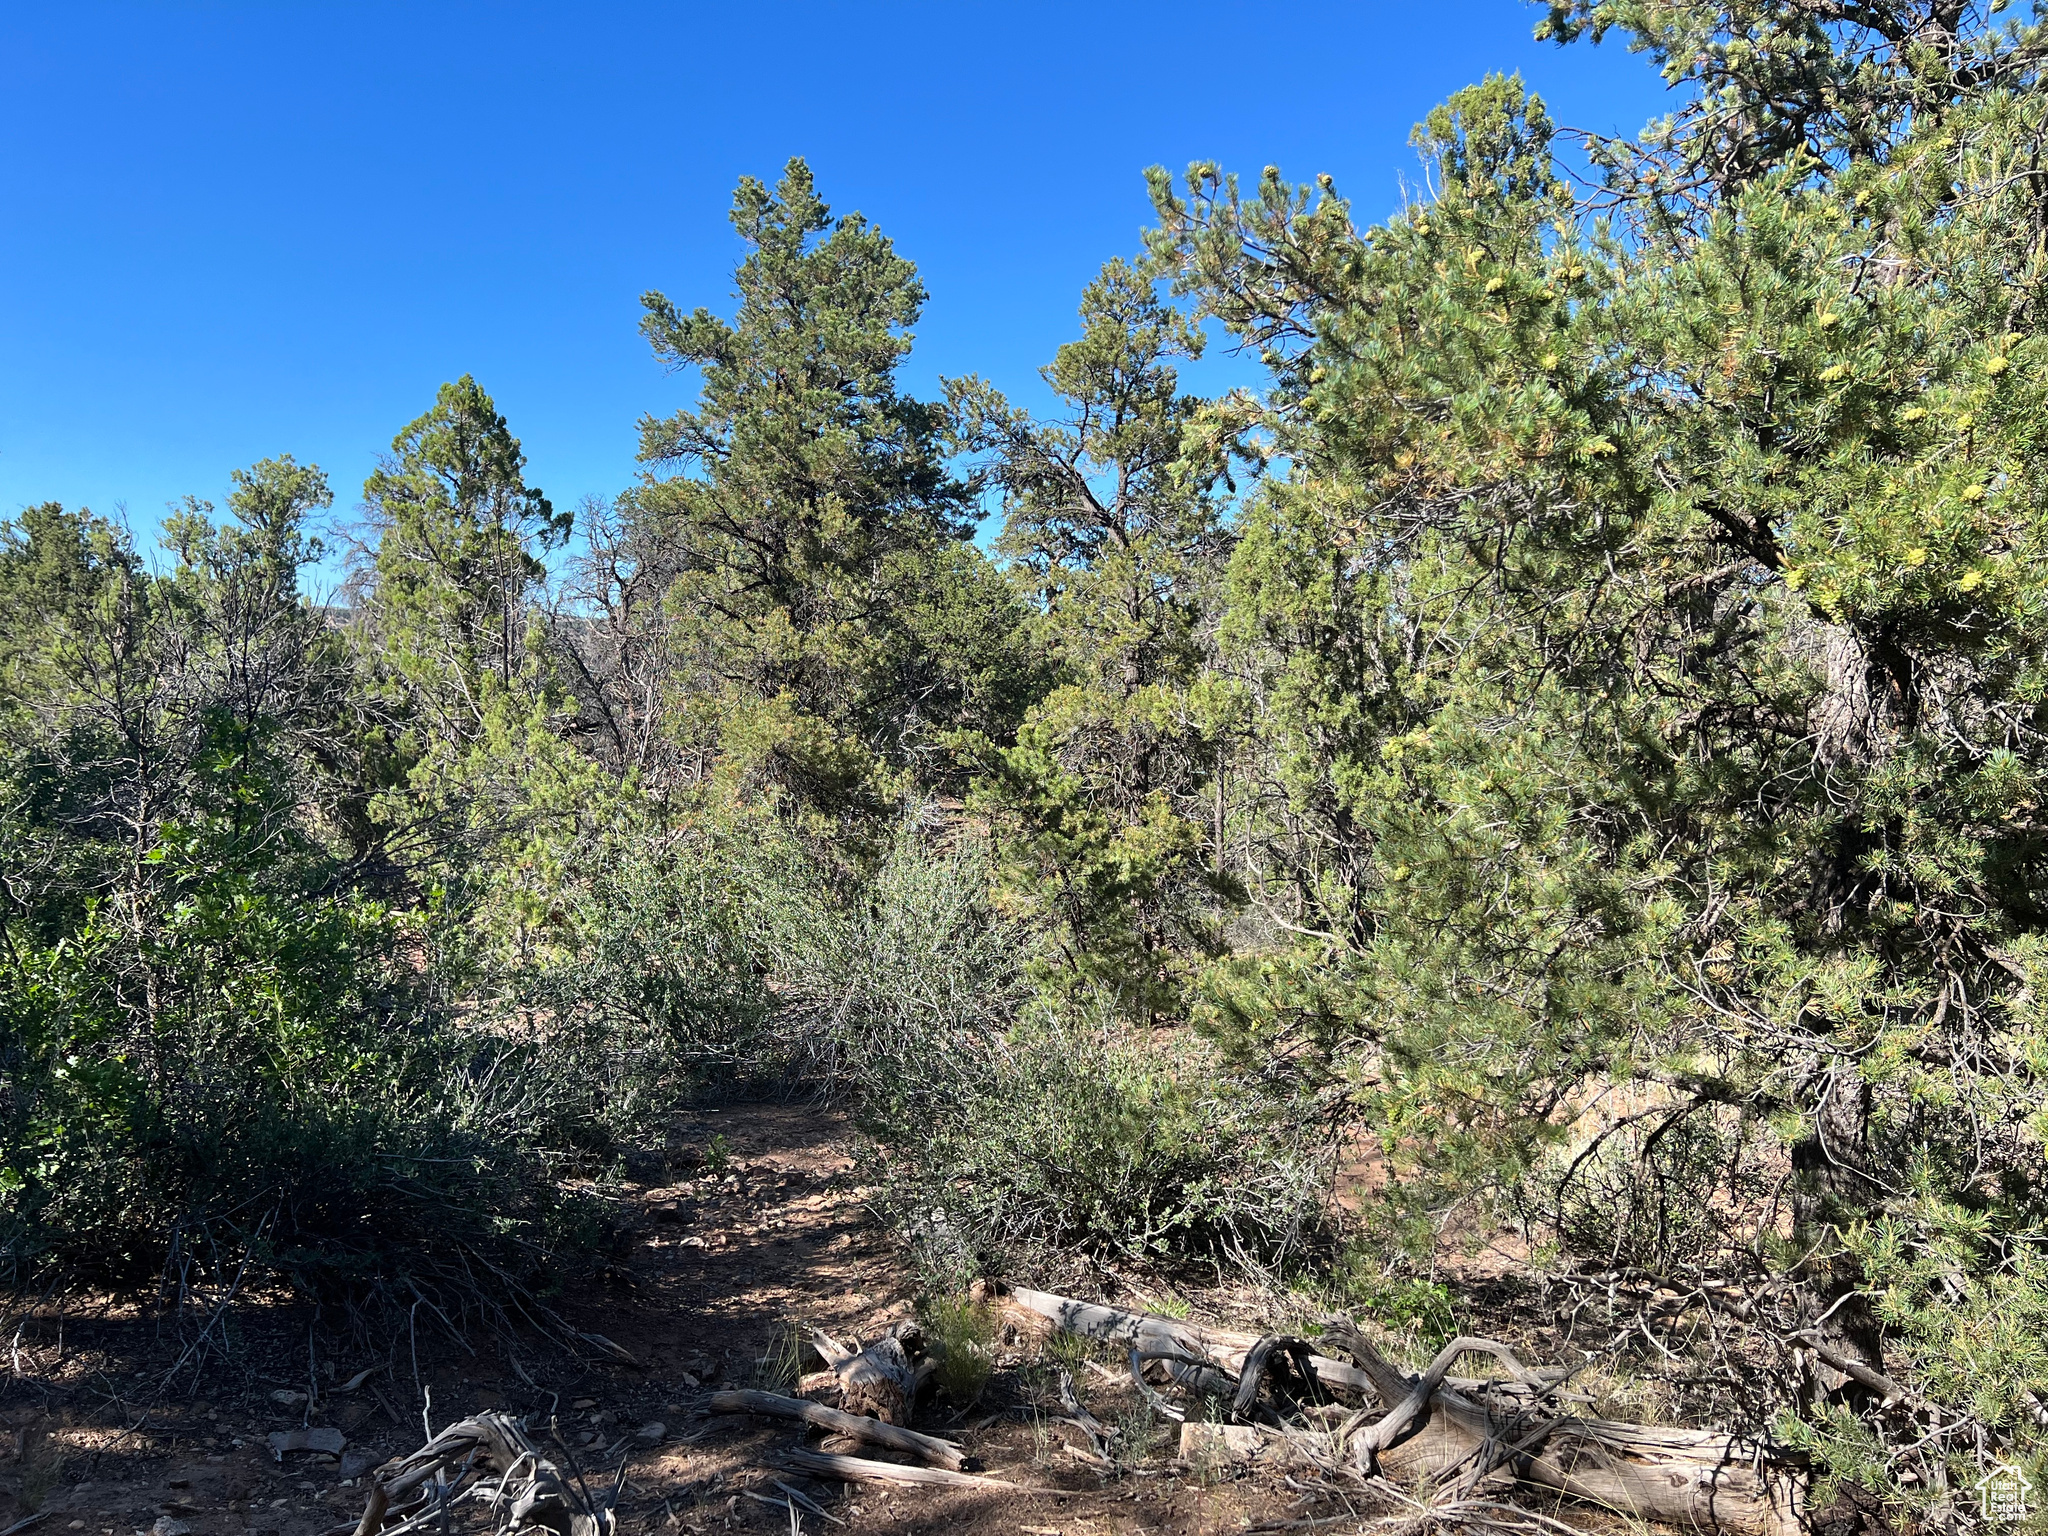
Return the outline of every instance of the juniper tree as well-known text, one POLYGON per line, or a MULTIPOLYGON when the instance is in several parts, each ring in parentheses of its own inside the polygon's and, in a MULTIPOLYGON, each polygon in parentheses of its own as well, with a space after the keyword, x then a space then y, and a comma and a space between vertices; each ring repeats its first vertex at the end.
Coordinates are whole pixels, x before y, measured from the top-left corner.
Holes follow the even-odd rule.
POLYGON ((1028 711, 1011 746, 980 742, 977 804, 996 819, 1008 905, 1046 940, 1045 965, 1065 985, 1103 986, 1141 1016, 1173 1006, 1191 968, 1214 943, 1221 848, 1208 797, 1225 743, 1229 691, 1206 676, 1205 612, 1227 545, 1217 494, 1221 467, 1188 455, 1182 441, 1202 402, 1180 392, 1174 360, 1199 357, 1202 340, 1185 316, 1161 302, 1144 270, 1113 260, 1083 294, 1081 337, 1060 347, 1042 375, 1065 409, 1059 420, 1035 421, 982 380, 949 385, 961 447, 980 456, 1004 500, 1005 522, 996 546, 1033 616, 1032 633, 1059 670, 1059 685, 1028 711))
POLYGON ((467 375, 440 388, 435 405, 395 437, 390 456, 365 480, 364 499, 378 533, 371 576, 372 651, 399 679, 406 724, 438 743, 465 743, 482 731, 494 700, 511 692, 536 666, 528 636, 533 588, 546 572, 541 558, 567 540, 573 520, 525 480, 525 455, 489 396, 467 375))
POLYGON ((834 816, 885 805, 938 753, 937 731, 1002 705, 1014 611, 978 553, 963 544, 972 527, 971 490, 946 469, 944 409, 903 395, 895 379, 926 295, 911 263, 859 214, 833 219, 802 159, 791 161, 773 191, 750 177, 736 191, 731 220, 749 249, 735 274, 740 309, 729 323, 701 307, 687 314, 659 292, 646 294, 643 330, 663 362, 700 371, 698 407, 642 423, 642 458, 650 472, 628 502, 636 566, 657 572, 687 687, 672 699, 678 731, 734 783, 769 786, 798 808, 834 816))

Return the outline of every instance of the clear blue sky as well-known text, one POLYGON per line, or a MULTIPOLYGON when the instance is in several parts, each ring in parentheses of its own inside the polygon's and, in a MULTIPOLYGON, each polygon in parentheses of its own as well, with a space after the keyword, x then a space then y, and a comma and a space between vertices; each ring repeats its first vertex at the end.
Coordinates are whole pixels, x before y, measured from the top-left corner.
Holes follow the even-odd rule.
POLYGON ((1649 67, 1614 44, 1560 50, 1530 40, 1538 12, 1516 0, 1321 3, 723 4, 162 3, 0 2, 0 516, 45 498, 127 515, 145 535, 175 496, 222 496, 230 468, 285 451, 328 469, 344 516, 377 454, 447 378, 474 372, 526 444, 533 479, 563 505, 631 483, 637 417, 687 402, 691 383, 664 375, 635 331, 642 290, 729 312, 729 273, 739 251, 725 215, 738 176, 772 178, 789 155, 807 155, 834 210, 865 212, 919 265, 931 295, 906 378, 921 393, 940 376, 977 371, 1029 401, 1037 368, 1072 331, 1080 287, 1106 257, 1135 250, 1148 214, 1142 168, 1212 157, 1250 177, 1272 162, 1298 181, 1327 170, 1367 220, 1387 213, 1417 169, 1406 135, 1433 103, 1492 69, 1520 69, 1565 124, 1630 133, 1668 106, 1649 67))

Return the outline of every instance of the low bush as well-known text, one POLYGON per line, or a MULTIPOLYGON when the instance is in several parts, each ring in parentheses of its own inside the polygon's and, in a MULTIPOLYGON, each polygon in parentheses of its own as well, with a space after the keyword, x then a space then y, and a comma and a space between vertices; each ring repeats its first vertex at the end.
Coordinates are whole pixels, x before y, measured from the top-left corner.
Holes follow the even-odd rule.
POLYGON ((978 1400, 994 1368, 997 1327, 992 1308, 959 1295, 941 1295, 929 1298, 919 1310, 930 1350, 938 1359, 936 1379, 940 1391, 957 1407, 967 1408, 978 1400))
POLYGON ((810 1058, 847 1096, 881 1170, 885 1196, 936 1289, 956 1289, 986 1269, 1014 1273, 1076 1251, 1153 1266, 1198 1261, 1268 1268, 1295 1261, 1322 1233, 1330 1168, 1325 1138, 1262 1088, 1232 1075, 1219 1055, 1195 1035, 1139 1032, 1105 1006, 1084 1015, 1068 1004, 1033 1000, 1024 974, 1025 936, 992 907, 986 847, 962 833, 946 842, 910 817, 872 876, 838 901, 782 896, 765 946, 791 1033, 806 1040, 810 1058))
POLYGON ((555 1076, 556 1109, 545 1140, 606 1160, 715 1078, 726 1089, 780 1079, 793 1063, 751 932, 761 850, 728 827, 700 826, 671 831, 630 821, 595 838, 574 859, 591 872, 564 892, 558 936, 544 953, 509 968, 493 991, 500 999, 487 1026, 522 1044, 540 1068, 555 1076))
POLYGON ((234 872, 199 865, 164 877, 177 901, 140 946, 99 908, 79 933, 50 948, 9 955, 0 984, 6 1127, 0 1151, 0 1264, 17 1284, 49 1273, 109 1286, 218 1284, 247 1263, 255 1280, 286 1279, 306 1293, 357 1304, 381 1296, 509 1322, 559 1280, 564 1256, 600 1246, 605 1222, 597 1204, 565 1190, 549 1153, 550 1089, 497 1040, 460 1035, 410 1006, 393 952, 399 930, 388 914, 366 901, 265 891, 234 872))
POLYGON ((1018 1272, 1066 1252, 1164 1268, 1196 1261, 1268 1271, 1297 1261, 1322 1235, 1330 1170, 1319 1137, 1290 1123, 1284 1109, 1230 1076, 1203 1042, 1185 1038, 1148 1042, 1133 1038, 1115 1023, 1039 1018, 952 1055, 930 1093, 936 1113, 874 1125, 888 1172, 888 1196, 933 1270, 1018 1272))

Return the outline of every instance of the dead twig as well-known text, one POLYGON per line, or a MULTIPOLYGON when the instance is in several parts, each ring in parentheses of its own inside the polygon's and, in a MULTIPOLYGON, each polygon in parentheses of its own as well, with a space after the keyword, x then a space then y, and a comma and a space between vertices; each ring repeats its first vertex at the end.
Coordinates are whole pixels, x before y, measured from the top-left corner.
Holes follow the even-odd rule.
POLYGON ((432 1520, 445 1521, 448 1507, 459 1499, 488 1501, 500 1532, 523 1526, 545 1527, 556 1536, 613 1536, 614 1520, 611 1506, 571 1487, 513 1418, 488 1411, 447 1426, 419 1450, 388 1467, 373 1483, 354 1536, 402 1536, 432 1520), (415 1509, 394 1526, 385 1524, 390 1514, 401 1506, 415 1509), (486 1487, 483 1480, 489 1472, 497 1472, 495 1487, 486 1487))

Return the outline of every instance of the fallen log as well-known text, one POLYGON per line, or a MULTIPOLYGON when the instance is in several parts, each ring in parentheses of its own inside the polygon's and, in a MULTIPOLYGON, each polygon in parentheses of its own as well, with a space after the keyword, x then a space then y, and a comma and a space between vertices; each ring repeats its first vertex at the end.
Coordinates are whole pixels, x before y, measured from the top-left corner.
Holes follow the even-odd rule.
POLYGON ((757 1390, 730 1390, 713 1393, 708 1404, 711 1413, 754 1413, 802 1421, 834 1433, 918 1456, 931 1465, 958 1472, 964 1469, 966 1456, 960 1446, 942 1439, 800 1399, 757 1390))
POLYGON ((890 1425, 907 1426, 911 1420, 919 1378, 900 1339, 892 1334, 859 1351, 848 1349, 821 1332, 813 1335, 813 1346, 839 1381, 841 1407, 849 1414, 866 1416, 890 1425))
MULTIPOLYGON (((1372 1396, 1387 1415, 1362 1437, 1368 1462, 1399 1482, 1474 1471, 1586 1500, 1637 1518, 1740 1536, 1802 1536, 1806 1475, 1788 1455, 1761 1442, 1717 1432, 1630 1424, 1565 1414, 1535 1415, 1564 1374, 1522 1372, 1511 1382, 1452 1378, 1442 1357, 1425 1377, 1409 1377, 1353 1330, 1333 1325, 1322 1338, 1353 1355, 1355 1364, 1314 1353, 1307 1360, 1321 1386, 1372 1396)), ((1085 1302, 1020 1287, 1001 1292, 988 1287, 1014 1319, 1133 1349, 1209 1360, 1239 1375, 1259 1337, 1085 1302)), ((1459 1346, 1506 1353, 1497 1343, 1466 1339, 1459 1346)))
POLYGON ((1241 1419, 1251 1413, 1261 1385, 1276 1355, 1289 1362, 1312 1396, 1322 1396, 1315 1374, 1313 1350, 1306 1340, 1280 1335, 1262 1337, 1246 1352, 1231 1404, 1231 1412, 1241 1419))
MULTIPOLYGON (((1018 1286, 1001 1292, 984 1282, 986 1298, 1000 1302, 1014 1324, 1075 1334, 1164 1359, 1174 1355, 1207 1360, 1234 1380, 1241 1376, 1245 1356, 1259 1341, 1258 1336, 1071 1299, 1018 1286)), ((1378 1397, 1372 1374, 1358 1365, 1314 1352, 1307 1357, 1321 1387, 1378 1397)), ((1487 1393, 1495 1396, 1530 1397, 1529 1389, 1517 1381, 1446 1377, 1446 1385, 1462 1394, 1487 1393)), ((1564 1401, 1590 1401, 1581 1394, 1555 1393, 1564 1401)), ((1553 1370, 1549 1378, 1561 1382, 1566 1373, 1553 1370)))
POLYGON ((869 1481, 919 1484, 952 1487, 1014 1489, 1020 1486, 1000 1479, 923 1466, 912 1466, 855 1457, 794 1449, 782 1453, 783 1462, 797 1470, 844 1481, 869 1481))

